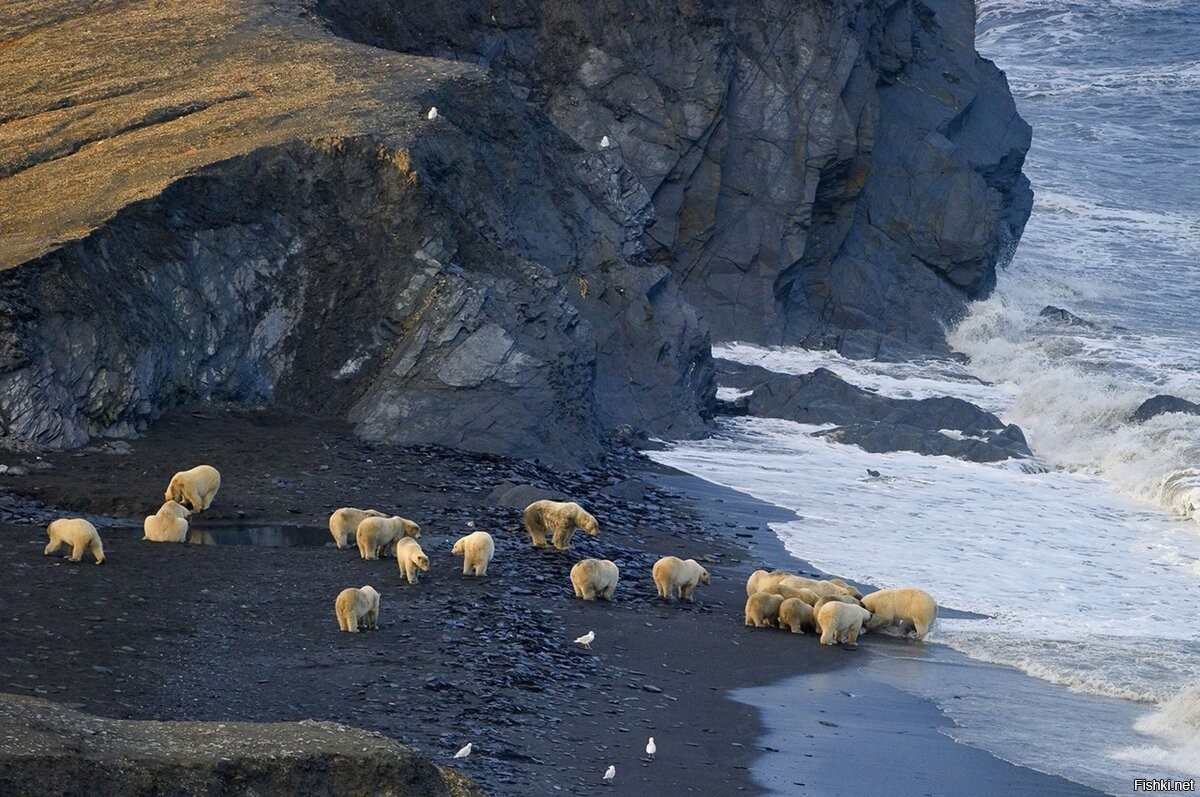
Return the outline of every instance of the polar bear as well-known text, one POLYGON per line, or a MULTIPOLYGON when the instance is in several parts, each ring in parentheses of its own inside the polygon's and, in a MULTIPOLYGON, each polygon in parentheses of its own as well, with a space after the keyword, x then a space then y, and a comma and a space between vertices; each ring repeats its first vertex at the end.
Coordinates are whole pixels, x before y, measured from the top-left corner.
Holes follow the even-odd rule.
POLYGON ((838 595, 829 595, 821 596, 816 602, 812 604, 812 609, 814 617, 814 623, 817 633, 821 633, 820 616, 820 611, 823 606, 832 602, 839 602, 859 606, 863 605, 858 600, 847 594, 840 594, 838 595))
POLYGON ((559 550, 569 549, 576 526, 591 536, 596 536, 599 532, 598 524, 595 518, 576 503, 572 502, 561 502, 545 499, 531 503, 524 511, 524 522, 534 547, 543 548, 547 546, 546 533, 551 532, 554 547, 559 550))
POLYGON ((666 556, 661 558, 653 565, 652 574, 660 598, 667 600, 672 591, 677 591, 679 599, 694 603, 694 593, 697 583, 710 584, 709 572, 694 559, 682 560, 674 556, 666 556))
POLYGON ((164 494, 164 501, 175 501, 188 505, 193 514, 208 509, 221 484, 221 477, 216 468, 208 465, 199 465, 189 470, 176 473, 172 478, 164 494))
POLYGON ((147 516, 144 521, 144 535, 143 540, 158 542, 174 542, 181 543, 186 542, 189 524, 187 518, 191 514, 189 510, 181 504, 173 500, 169 500, 164 503, 154 515, 147 516))
POLYGON ((785 595, 785 598, 795 598, 800 600, 807 604, 810 608, 815 606, 821 596, 807 588, 793 589, 789 588, 785 588, 785 592, 779 593, 785 595))
POLYGON ((334 511, 329 518, 329 528, 337 547, 343 549, 349 546, 351 538, 355 536, 358 525, 367 517, 385 517, 384 513, 371 509, 363 510, 352 507, 343 507, 334 511))
POLYGON ((836 594, 834 595, 825 595, 820 597, 812 606, 815 611, 819 611, 822 606, 830 602, 841 602, 856 605, 862 605, 860 601, 848 594, 836 594))
POLYGON ((49 555, 65 544, 71 546, 70 561, 80 562, 85 549, 90 549, 96 564, 102 564, 105 560, 101 539, 93 524, 82 518, 58 519, 51 522, 46 529, 50 541, 44 550, 44 555, 49 555))
POLYGON ((860 599, 864 596, 857 588, 840 578, 827 579, 829 583, 842 587, 848 594, 856 599, 860 599))
POLYGON ((378 629, 377 620, 380 604, 380 594, 368 584, 360 588, 347 588, 340 592, 335 601, 335 611, 341 631, 355 633, 360 629, 378 629))
POLYGON ((916 639, 923 639, 936 618, 937 604, 930 594, 918 588, 896 588, 878 590, 863 597, 862 604, 873 615, 866 625, 871 631, 894 625, 914 630, 916 639))
POLYGON ((755 627, 772 627, 777 625, 779 620, 779 610, 784 598, 778 594, 766 592, 757 592, 747 598, 744 611, 744 625, 755 627))
POLYGON ((851 589, 835 581, 807 578, 784 571, 755 570, 747 580, 747 596, 759 591, 774 592, 785 597, 805 597, 798 591, 807 589, 819 596, 851 594, 851 589))
POLYGON ((833 645, 843 642, 851 646, 856 646, 858 637, 864 623, 871 618, 871 613, 859 605, 834 600, 827 603, 816 611, 817 624, 821 631, 820 643, 824 645, 833 645))
POLYGON ((778 609, 778 624, 780 628, 788 629, 794 634, 800 634, 809 631, 819 631, 816 625, 813 607, 801 598, 787 598, 782 601, 778 609))
POLYGON ((363 519, 358 525, 356 531, 356 542, 362 559, 378 559, 380 554, 384 552, 390 544, 404 537, 420 538, 420 526, 412 521, 398 516, 384 517, 371 516, 363 519))
POLYGON ((396 543, 395 553, 399 569, 409 584, 417 583, 418 577, 417 570, 427 572, 429 568, 429 561, 420 544, 410 537, 401 537, 396 543))
POLYGON ((612 560, 588 558, 575 563, 570 572, 575 597, 588 601, 596 600, 597 596, 611 601, 619 579, 619 568, 612 560))
POLYGON ((452 554, 456 556, 463 555, 463 575, 482 576, 486 575, 488 566, 494 555, 495 549, 494 539, 487 531, 476 531, 458 539, 452 547, 452 554))

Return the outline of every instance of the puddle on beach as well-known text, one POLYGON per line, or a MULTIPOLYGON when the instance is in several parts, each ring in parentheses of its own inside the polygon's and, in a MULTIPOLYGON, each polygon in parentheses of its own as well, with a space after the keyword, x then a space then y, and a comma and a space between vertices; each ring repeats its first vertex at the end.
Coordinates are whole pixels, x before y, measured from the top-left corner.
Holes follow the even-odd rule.
POLYGON ((189 528, 187 543, 191 544, 214 545, 249 545, 267 547, 320 547, 334 544, 328 529, 308 526, 230 524, 215 524, 211 527, 189 528))
MULTIPOLYGON (((313 526, 228 523, 214 523, 190 527, 186 543, 200 545, 243 545, 267 547, 316 547, 333 546, 333 541, 328 529, 313 526)), ((140 538, 144 532, 141 528, 131 529, 140 538)))

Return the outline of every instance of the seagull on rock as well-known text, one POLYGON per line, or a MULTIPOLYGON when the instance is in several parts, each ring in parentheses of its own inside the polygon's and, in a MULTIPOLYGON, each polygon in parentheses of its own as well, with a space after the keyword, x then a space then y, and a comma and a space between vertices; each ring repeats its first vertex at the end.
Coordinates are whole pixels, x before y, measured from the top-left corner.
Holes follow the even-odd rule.
POLYGON ((427 114, 426 118, 431 121, 437 119, 439 115, 438 109, 435 106, 430 108, 427 114))
POLYGON ((455 759, 460 759, 468 757, 472 751, 472 743, 469 742, 456 752, 453 757, 455 759))
POLYGON ((656 745, 653 737, 649 737, 645 750, 646 753, 652 760, 656 753, 656 745))
POLYGON ((590 643, 595 640, 595 634, 593 630, 586 633, 586 634, 575 639, 575 643, 581 644, 591 651, 590 643))
POLYGON ((611 785, 615 777, 616 771, 615 765, 610 765, 605 772, 603 776, 603 780, 606 784, 611 785))
POLYGON ((602 137, 600 142, 600 146, 603 150, 612 146, 611 141, 607 135, 602 137))

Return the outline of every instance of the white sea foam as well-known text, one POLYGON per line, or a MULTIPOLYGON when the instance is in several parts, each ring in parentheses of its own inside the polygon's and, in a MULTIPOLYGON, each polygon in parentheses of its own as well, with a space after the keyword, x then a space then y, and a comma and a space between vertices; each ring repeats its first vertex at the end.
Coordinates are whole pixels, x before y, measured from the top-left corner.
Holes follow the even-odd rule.
MULTIPOLYGON (((949 336, 950 344, 971 356, 971 368, 982 377, 1004 386, 1014 400, 1002 417, 1023 427, 1034 453, 1054 467, 1095 476, 1126 495, 1187 517, 1200 519, 1200 416, 1175 413, 1158 416, 1144 423, 1133 423, 1130 417, 1142 401, 1160 392, 1200 403, 1200 374, 1183 362, 1167 362, 1149 346, 1125 346, 1132 334, 1119 341, 1109 332, 1084 330, 1067 332, 1035 323, 1027 309, 1015 306, 1003 290, 977 307, 949 336)), ((1167 360, 1195 343, 1180 340, 1168 352, 1167 360)))
POLYGON ((723 387, 718 387, 716 394, 716 399, 724 401, 733 401, 748 395, 753 391, 740 390, 735 388, 723 387))
POLYGON ((1200 688, 1192 688, 1183 691, 1134 723, 1136 729, 1159 740, 1159 744, 1141 744, 1124 747, 1113 754, 1115 759, 1146 765, 1148 770, 1170 767, 1192 777, 1200 777, 1200 758, 1195 753, 1200 750, 1200 688))

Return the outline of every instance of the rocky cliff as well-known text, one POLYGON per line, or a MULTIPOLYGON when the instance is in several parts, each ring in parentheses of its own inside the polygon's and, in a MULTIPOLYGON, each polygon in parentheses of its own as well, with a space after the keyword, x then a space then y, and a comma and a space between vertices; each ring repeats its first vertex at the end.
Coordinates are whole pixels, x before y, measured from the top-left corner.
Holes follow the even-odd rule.
POLYGON ((8 441, 72 446, 95 436, 135 433, 173 404, 195 400, 270 403, 351 418, 365 437, 404 443, 433 443, 567 464, 592 458, 613 431, 680 436, 701 433, 714 399, 708 337, 837 345, 849 353, 890 355, 943 347, 939 324, 991 285, 996 264, 1019 234, 1030 203, 1020 168, 1029 130, 1015 114, 1002 75, 974 53, 970 2, 694 3, 675 8, 628 3, 349 2, 6 3, 0 18, 0 202, 0 423, 8 441))
POLYGON ((1017 114, 1004 75, 974 51, 974 4, 969 0, 871 0, 644 3, 616 0, 587 4, 553 2, 493 3, 482 0, 320 0, 318 11, 340 35, 377 46, 479 64, 490 69, 586 149, 596 149, 606 135, 612 144, 604 158, 628 168, 652 200, 655 215, 643 241, 669 265, 688 297, 702 312, 717 339, 836 346, 853 355, 892 356, 945 348, 942 324, 993 287, 996 266, 1009 258, 1031 209, 1032 193, 1021 169, 1031 130, 1017 114))

